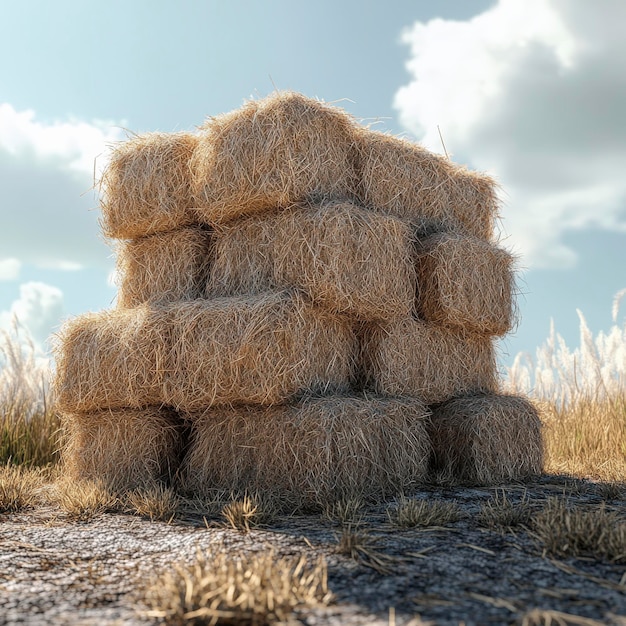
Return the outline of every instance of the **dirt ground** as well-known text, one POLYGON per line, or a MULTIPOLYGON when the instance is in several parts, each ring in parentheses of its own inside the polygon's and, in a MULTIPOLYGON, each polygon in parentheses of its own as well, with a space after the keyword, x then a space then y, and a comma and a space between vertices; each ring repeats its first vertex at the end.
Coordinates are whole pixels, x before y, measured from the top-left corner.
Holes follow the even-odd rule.
MULTIPOLYGON (((626 625, 626 566, 590 557, 556 557, 546 553, 542 544, 527 526, 485 528, 477 518, 482 505, 494 497, 495 489, 431 489, 414 494, 417 499, 438 498, 457 502, 463 513, 461 520, 442 526, 401 530, 390 522, 387 512, 390 502, 367 509, 359 528, 366 536, 357 559, 337 552, 341 526, 320 515, 289 517, 245 533, 189 515, 166 524, 127 515, 105 514, 84 522, 70 522, 62 511, 47 507, 0 517, 0 624, 57 625, 161 624, 160 620, 147 617, 141 594, 146 583, 178 561, 193 561, 199 550, 260 551, 272 545, 277 555, 325 555, 328 565, 328 585, 335 598, 327 607, 305 610, 294 616, 300 623, 310 625, 392 625, 429 623, 444 626, 452 625, 519 624, 626 625)), ((624 493, 608 498, 595 483, 548 476, 531 485, 507 485, 506 494, 512 503, 524 498, 534 501, 565 495, 576 505, 591 506, 606 501, 609 508, 625 513, 624 493)))

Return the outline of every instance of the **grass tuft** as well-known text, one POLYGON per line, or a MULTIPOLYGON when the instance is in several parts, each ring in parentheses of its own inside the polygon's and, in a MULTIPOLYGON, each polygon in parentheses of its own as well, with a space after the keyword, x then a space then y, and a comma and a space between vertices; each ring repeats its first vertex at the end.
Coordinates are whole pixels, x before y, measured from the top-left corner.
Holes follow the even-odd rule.
POLYGON ((532 516, 532 507, 530 502, 525 493, 519 502, 513 502, 507 498, 506 490, 497 491, 492 498, 483 504, 478 514, 477 519, 479 525, 488 528, 507 528, 529 524, 532 516))
POLYGON ((348 557, 354 560, 358 563, 369 567, 382 574, 389 574, 396 559, 377 550, 376 547, 377 539, 366 531, 357 527, 348 524, 343 526, 341 534, 338 538, 336 549, 337 553, 348 557))
POLYGON ((44 481, 44 471, 38 468, 32 469, 22 466, 16 466, 9 464, 0 467, 0 513, 12 513, 31 508, 38 502, 38 492, 44 481))
POLYGON ((456 501, 436 500, 424 500, 408 499, 402 498, 396 508, 389 508, 387 512, 390 522, 395 526, 402 528, 413 528, 418 527, 441 526, 458 521, 461 517, 461 511, 456 501))
POLYGON ((148 616, 164 619, 167 624, 175 625, 194 624, 249 624, 261 626, 288 622, 298 610, 328 604, 333 598, 327 587, 327 566, 322 558, 311 564, 304 556, 297 558, 275 558, 273 549, 264 552, 252 555, 243 553, 233 555, 226 551, 206 555, 198 554, 192 565, 179 565, 164 573, 147 588, 144 601, 149 608, 148 616))
POLYGON ((615 512, 608 509, 604 503, 594 508, 574 507, 562 498, 549 498, 541 511, 536 514, 533 521, 533 530, 543 545, 546 552, 556 556, 580 556, 626 564, 626 520, 615 512))
POLYGON ((60 507, 72 521, 87 521, 99 515, 109 512, 118 512, 121 508, 118 496, 113 492, 102 481, 77 481, 61 479, 53 484, 48 496, 51 503, 60 507))
POLYGON ((144 517, 148 518, 152 521, 170 521, 175 517, 181 502, 180 498, 175 491, 159 484, 149 488, 132 490, 125 494, 124 501, 128 512, 144 517))
POLYGON ((258 526, 262 517, 257 499, 246 494, 242 499, 235 499, 228 503, 222 508, 221 515, 229 526, 234 529, 245 533, 249 532, 253 526, 258 526))
POLYGON ((357 526, 362 524, 365 506, 365 501, 359 496, 345 497, 328 504, 324 510, 323 517, 332 522, 343 526, 348 525, 357 526))

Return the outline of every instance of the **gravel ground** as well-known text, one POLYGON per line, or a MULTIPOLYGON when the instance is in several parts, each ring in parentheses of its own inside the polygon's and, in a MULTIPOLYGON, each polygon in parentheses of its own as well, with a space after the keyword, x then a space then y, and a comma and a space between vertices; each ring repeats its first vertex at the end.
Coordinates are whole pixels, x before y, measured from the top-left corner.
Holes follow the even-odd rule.
MULTIPOLYGON (((386 511, 389 504, 368 509, 358 529, 368 535, 357 559, 337 553, 340 526, 321 516, 290 517, 247 533, 208 524, 192 516, 166 523, 150 521, 133 516, 105 514, 86 522, 69 522, 62 511, 46 508, 0 517, 0 624, 59 624, 158 624, 160 620, 148 618, 141 600, 141 586, 175 562, 192 561, 199 550, 260 551, 272 545, 277 557, 289 555, 325 555, 328 565, 328 585, 335 598, 329 606, 298 613, 299 623, 311 625, 417 624, 430 623, 439 625, 534 624, 626 625, 626 567, 592 558, 557 558, 544 553, 541 543, 526 526, 484 529, 477 518, 482 505, 494 496, 494 489, 429 489, 414 495, 419 499, 443 499, 457 502, 463 514, 459 521, 442 526, 403 530, 391 524, 386 511)), ((574 505, 598 505, 603 501, 601 487, 590 482, 544 476, 537 484, 506 487, 507 498, 514 503, 524 497, 534 501, 565 494, 574 505)), ((623 493, 606 501, 609 508, 626 514, 626 503, 623 493)))

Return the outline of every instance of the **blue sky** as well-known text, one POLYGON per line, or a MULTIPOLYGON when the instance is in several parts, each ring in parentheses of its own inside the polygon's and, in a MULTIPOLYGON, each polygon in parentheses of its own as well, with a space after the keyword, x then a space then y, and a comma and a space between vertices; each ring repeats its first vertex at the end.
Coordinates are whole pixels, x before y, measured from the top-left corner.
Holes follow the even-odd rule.
POLYGON ((19 2, 0 2, 3 30, 0 45, 0 326, 6 327, 15 313, 39 343, 67 316, 110 306, 116 292, 108 281, 114 259, 99 236, 97 196, 91 188, 94 173, 104 165, 106 145, 123 137, 123 127, 134 132, 191 130, 207 116, 237 108, 248 97, 288 88, 341 105, 360 119, 377 122, 377 128, 406 134, 441 153, 438 125, 455 160, 496 175, 503 187, 503 241, 520 256, 521 322, 515 334, 503 343, 503 361, 523 350, 533 352, 548 334, 550 318, 572 346, 578 342, 576 307, 584 312, 593 331, 609 328, 612 296, 626 284, 626 42, 620 29, 626 19, 626 5, 620 0, 534 0, 344 1, 142 0, 23 0, 19 2))

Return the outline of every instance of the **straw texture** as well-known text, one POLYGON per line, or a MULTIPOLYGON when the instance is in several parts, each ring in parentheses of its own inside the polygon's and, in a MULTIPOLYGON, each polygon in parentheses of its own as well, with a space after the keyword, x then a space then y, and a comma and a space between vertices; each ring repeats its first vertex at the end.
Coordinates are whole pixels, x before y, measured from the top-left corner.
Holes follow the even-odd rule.
POLYGON ((360 127, 355 133, 355 139, 358 150, 359 176, 358 199, 365 206, 394 215, 411 219, 421 234, 430 234, 441 231, 457 231, 487 240, 492 239, 494 223, 499 209, 495 183, 489 176, 468 170, 410 141, 360 127))
POLYGON ((353 376, 356 347, 356 338, 349 321, 312 306, 299 292, 285 290, 252 296, 245 296, 184 303, 168 309, 167 327, 172 331, 172 352, 164 399, 166 404, 185 410, 200 410, 216 404, 233 403, 252 403, 270 405, 284 402, 302 392, 344 390, 350 387, 353 376))
POLYGON ((354 397, 308 398, 297 404, 263 409, 256 407, 217 407, 201 413, 186 415, 192 426, 191 444, 183 472, 187 488, 196 493, 208 493, 216 489, 264 491, 269 490, 300 505, 321 505, 339 497, 359 495, 368 498, 390 497, 419 485, 426 477, 431 446, 426 434, 427 408, 418 400, 360 396, 354 397))
POLYGON ((168 405, 187 410, 203 409, 219 403, 243 403, 276 404, 306 391, 346 390, 352 383, 357 340, 349 322, 313 306, 297 292, 283 291, 250 296, 177 303, 155 307, 141 306, 134 309, 122 309, 81 316, 66 326, 57 351, 57 369, 55 388, 58 406, 63 412, 86 413, 104 409, 139 408, 151 405, 168 405))
POLYGON ((150 133, 135 136, 117 145, 100 181, 102 221, 102 226, 105 236, 113 238, 132 239, 164 231, 174 230, 193 223, 195 218, 191 209, 193 205, 191 192, 189 162, 197 143, 197 135, 184 133, 150 133))
POLYGON ((198 227, 190 227, 121 242, 117 250, 117 272, 119 283, 117 302, 118 308, 129 308, 145 303, 172 302, 182 300, 192 300, 203 296, 210 266, 211 256, 211 231, 198 227))
POLYGON ((54 382, 56 405, 63 413, 90 413, 105 409, 139 408, 162 403, 163 391, 170 343, 167 330, 163 324, 163 316, 159 309, 141 306, 134 309, 105 311, 82 315, 67 323, 60 333, 55 350, 56 362, 56 373, 54 382))
POLYGON ((315 303, 334 312, 347 314, 358 320, 387 320, 408 316, 414 308, 416 283, 415 260, 415 244, 411 228, 405 221, 388 216, 378 215, 347 202, 329 202, 319 205, 297 205, 276 213, 248 218, 220 228, 216 237, 214 262, 207 292, 210 296, 261 292, 269 289, 296 286, 306 293, 315 303))
POLYGON ((162 480, 169 480, 177 470, 182 442, 181 427, 173 413, 155 408, 140 410, 106 411, 88 414, 70 414, 63 417, 66 444, 63 450, 64 472, 72 480, 102 480, 109 486, 119 489, 151 486, 162 480))
POLYGON ((497 484, 504 481, 524 479, 541 473, 543 462, 543 448, 540 419, 534 406, 525 398, 509 395, 478 395, 453 399, 434 409, 429 428, 434 450, 435 468, 443 468, 444 472, 461 481, 477 484, 497 484))
POLYGON ((340 109, 292 92, 278 92, 264 99, 247 102, 242 108, 207 120, 202 129, 201 137, 192 159, 193 183, 199 221, 213 225, 236 218, 290 205, 313 195, 349 198, 355 186, 353 160, 353 130, 357 124, 340 109))
POLYGON ((502 335, 510 329, 514 319, 513 293, 514 287, 512 268, 513 258, 508 252, 480 239, 451 233, 443 233, 425 239, 421 246, 417 264, 418 286, 418 308, 420 316, 429 322, 444 326, 460 328, 485 335, 502 335))
POLYGON ((490 338, 447 329, 413 319, 406 319, 396 323, 385 325, 366 325, 361 331, 361 370, 367 385, 379 393, 398 396, 407 395, 419 398, 428 404, 434 404, 448 399, 453 396, 478 391, 493 391, 497 388, 495 354, 490 338))

